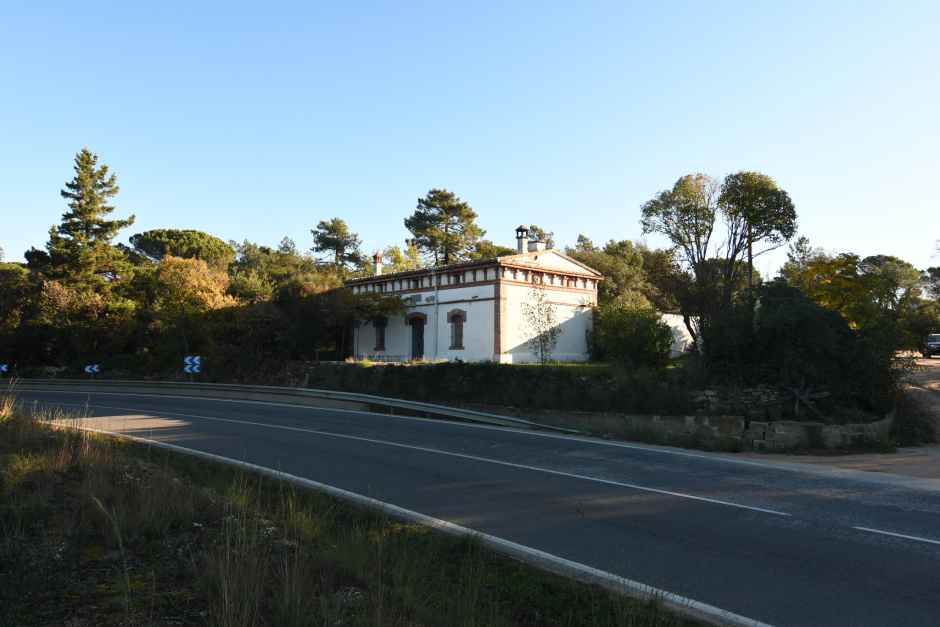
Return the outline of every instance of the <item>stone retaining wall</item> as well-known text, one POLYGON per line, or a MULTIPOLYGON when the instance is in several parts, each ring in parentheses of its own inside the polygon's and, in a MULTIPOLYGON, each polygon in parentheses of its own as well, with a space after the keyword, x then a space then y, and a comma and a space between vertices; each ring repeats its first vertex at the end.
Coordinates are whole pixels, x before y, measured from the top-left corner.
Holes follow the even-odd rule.
POLYGON ((759 384, 754 386, 741 388, 736 386, 690 390, 691 403, 693 408, 700 411, 719 414, 740 411, 755 413, 760 411, 775 413, 771 418, 779 418, 781 400, 787 396, 779 387, 769 384, 759 384))
POLYGON ((462 403, 447 403, 449 405, 469 410, 507 416, 546 425, 590 432, 620 436, 632 430, 650 429, 664 436, 694 436, 706 441, 723 438, 740 440, 755 448, 782 448, 813 444, 823 444, 828 447, 845 446, 887 439, 893 425, 894 412, 877 422, 864 424, 830 425, 818 422, 803 422, 788 420, 750 420, 743 416, 729 415, 707 416, 693 415, 683 416, 629 415, 613 413, 544 410, 462 403))
POLYGON ((744 433, 744 441, 756 448, 782 448, 801 445, 816 444, 824 444, 828 447, 845 446, 874 441, 886 441, 893 425, 894 411, 878 422, 863 424, 830 425, 819 422, 775 421, 749 421, 748 426, 744 433))

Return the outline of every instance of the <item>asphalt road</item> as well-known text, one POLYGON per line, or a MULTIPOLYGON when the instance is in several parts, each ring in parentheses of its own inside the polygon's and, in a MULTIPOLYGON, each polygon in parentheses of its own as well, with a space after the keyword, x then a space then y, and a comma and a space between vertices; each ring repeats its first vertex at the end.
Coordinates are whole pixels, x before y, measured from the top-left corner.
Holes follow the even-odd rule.
POLYGON ((377 499, 634 580, 773 625, 940 625, 940 480, 793 465, 602 440, 376 414, 242 402, 125 395, 20 392, 21 401, 47 403, 84 413, 83 425, 169 443, 275 469, 377 499))

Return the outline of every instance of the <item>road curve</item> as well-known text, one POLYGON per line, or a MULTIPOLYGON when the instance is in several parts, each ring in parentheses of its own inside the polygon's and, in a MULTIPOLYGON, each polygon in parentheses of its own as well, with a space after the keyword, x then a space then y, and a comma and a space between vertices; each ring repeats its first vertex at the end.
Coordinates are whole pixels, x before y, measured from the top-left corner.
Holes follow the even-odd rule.
POLYGON ((376 414, 248 402, 97 393, 19 392, 20 400, 82 412, 81 425, 168 443, 277 470, 368 497, 659 588, 772 625, 938 625, 940 617, 940 481, 811 467, 801 468, 769 462, 586 438, 376 414))

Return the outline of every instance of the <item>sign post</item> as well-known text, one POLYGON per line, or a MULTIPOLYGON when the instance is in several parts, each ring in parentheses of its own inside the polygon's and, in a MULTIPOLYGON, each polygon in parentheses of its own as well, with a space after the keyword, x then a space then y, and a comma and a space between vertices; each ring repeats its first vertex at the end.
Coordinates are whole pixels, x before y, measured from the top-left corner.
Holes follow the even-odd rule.
POLYGON ((0 364, 0 379, 1 381, 3 377, 2 373, 7 372, 8 372, 9 366, 6 364, 0 364))
POLYGON ((184 373, 190 373, 190 382, 193 383, 193 373, 201 373, 201 356, 186 356, 184 359, 184 373))
POLYGON ((84 372, 91 374, 91 380, 94 381, 94 373, 100 372, 100 365, 90 365, 84 367, 84 372))

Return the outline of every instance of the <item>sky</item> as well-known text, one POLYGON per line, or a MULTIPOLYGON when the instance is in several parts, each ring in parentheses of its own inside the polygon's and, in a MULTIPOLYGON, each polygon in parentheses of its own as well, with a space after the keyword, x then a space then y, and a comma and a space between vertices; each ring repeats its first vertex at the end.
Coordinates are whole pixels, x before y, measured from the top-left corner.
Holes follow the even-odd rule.
MULTIPOLYGON (((42 248, 67 207, 59 192, 72 179, 75 154, 87 146, 117 177, 114 218, 137 217, 117 240, 154 228, 197 229, 220 238, 276 246, 286 235, 303 251, 312 247, 311 230, 322 220, 341 217, 370 253, 409 238, 404 222, 431 188, 449 189, 472 206, 488 240, 513 247, 515 227, 534 224, 555 234, 556 247, 573 246, 581 233, 600 245, 610 239, 645 240, 652 248, 669 244, 660 236, 642 235, 639 207, 686 174, 701 172, 718 177, 742 170, 766 173, 788 192, 798 212, 798 233, 829 252, 897 255, 920 269, 937 265, 940 152, 940 3, 840 1, 734 2, 355 2, 91 2, 4 2, 0 8, 0 238, 6 261, 21 261, 29 247, 42 248)), ((771 277, 786 259, 786 247, 755 258, 756 269, 771 277)))

